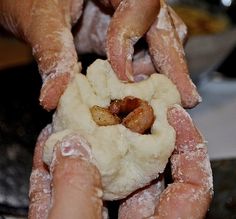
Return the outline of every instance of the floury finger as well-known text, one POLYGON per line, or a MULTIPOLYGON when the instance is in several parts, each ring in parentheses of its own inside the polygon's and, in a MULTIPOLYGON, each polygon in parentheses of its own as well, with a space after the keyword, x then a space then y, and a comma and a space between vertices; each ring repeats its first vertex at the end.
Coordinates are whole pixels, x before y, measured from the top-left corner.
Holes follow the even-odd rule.
POLYGON ((29 200, 30 200, 28 218, 31 219, 46 219, 48 214, 48 208, 50 204, 51 191, 50 186, 51 178, 48 169, 45 164, 44 164, 42 159, 43 153, 43 149, 45 142, 48 138, 51 132, 52 132, 52 128, 49 124, 45 129, 44 128, 39 136, 35 149, 35 150, 33 162, 33 167, 30 179, 30 183, 29 200))
POLYGON ((113 68, 120 80, 125 81, 133 81, 132 57, 133 55, 133 46, 146 32, 154 21, 159 10, 159 0, 135 0, 122 0, 118 6, 113 16, 110 24, 108 29, 107 38, 107 55, 110 62, 113 68))
POLYGON ((206 147, 204 140, 192 121, 189 115, 180 106, 169 109, 168 114, 168 120, 170 124, 176 131, 176 145, 175 150, 171 158, 173 183, 168 186, 161 195, 155 211, 155 216, 151 218, 160 219, 171 219, 175 218, 188 219, 203 219, 209 207, 212 198, 213 192, 212 173, 206 147))
POLYGON ((164 190, 164 180, 160 176, 158 180, 158 181, 153 182, 152 184, 145 187, 137 191, 132 194, 126 199, 124 200, 120 206, 119 211, 119 219, 131 219, 129 218, 141 219, 146 218, 154 214, 156 204, 158 201, 162 191, 164 190))
POLYGON ((100 174, 97 169, 92 163, 91 149, 84 139, 78 135, 71 135, 65 137, 62 141, 57 144, 54 150, 53 159, 50 167, 50 171, 52 178, 52 197, 51 204, 52 206, 49 212, 48 219, 56 218, 68 218, 72 219, 81 218, 86 218, 101 219, 103 210, 102 195, 103 195, 100 174))
POLYGON ((33 165, 33 168, 30 180, 30 188, 29 197, 30 201, 29 210, 29 219, 64 218, 91 218, 98 219, 102 218, 102 195, 100 174, 95 166, 91 162, 92 158, 90 148, 80 136, 67 136, 55 146, 54 154, 54 158, 50 168, 50 174, 48 168, 43 161, 43 148, 49 136, 52 132, 52 128, 50 124, 40 134, 35 150, 33 165))
POLYGON ((195 86, 191 80, 189 76, 188 68, 185 57, 183 46, 176 30, 173 24, 173 21, 170 15, 169 9, 163 0, 161 2, 161 8, 156 21, 151 27, 147 34, 147 41, 149 45, 149 50, 155 66, 157 70, 161 73, 165 74, 177 87, 179 91, 181 96, 182 106, 185 108, 191 108, 197 105, 201 100, 195 86))
POLYGON ((71 25, 75 23, 79 17, 82 11, 83 0, 58 1, 44 0, 26 0, 20 2, 16 0, 9 1, 7 0, 2 0, 0 3, 0 23, 7 29, 16 35, 19 36, 31 45, 33 54, 38 64, 39 70, 42 76, 43 81, 43 85, 40 96, 40 102, 43 107, 48 110, 56 108, 59 99, 77 68, 77 56, 74 45, 71 30, 71 25))

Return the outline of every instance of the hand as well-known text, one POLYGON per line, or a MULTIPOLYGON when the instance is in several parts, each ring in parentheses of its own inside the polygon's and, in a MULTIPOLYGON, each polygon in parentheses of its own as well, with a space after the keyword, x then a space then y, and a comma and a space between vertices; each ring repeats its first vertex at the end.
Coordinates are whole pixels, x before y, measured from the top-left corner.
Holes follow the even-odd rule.
POLYGON ((60 96, 62 94, 77 67, 77 55, 74 47, 73 38, 71 31, 71 26, 78 18, 81 13, 81 10, 83 1, 79 0, 64 0, 60 1, 42 0, 25 0, 21 1, 15 0, 11 1, 5 0, 0 1, 0 22, 4 27, 30 44, 34 56, 38 64, 39 70, 43 79, 43 84, 40 96, 40 102, 46 110, 50 110, 56 107, 60 96))
POLYGON ((213 185, 211 168, 206 146, 203 138, 193 123, 186 111, 179 107, 175 107, 168 110, 168 122, 176 130, 176 142, 175 149, 170 159, 172 172, 173 183, 168 185, 166 189, 160 194, 160 187, 153 185, 138 192, 124 201, 120 208, 120 219, 136 218, 163 219, 169 219, 178 218, 187 219, 191 218, 198 219, 203 219, 209 207, 213 193, 213 185), (139 200, 149 200, 144 202, 139 200))
MULTIPOLYGON (((173 183, 168 186, 162 193, 161 187, 154 184, 140 190, 124 200, 119 209, 119 219, 137 218, 167 219, 180 218, 186 219, 193 218, 199 219, 204 218, 209 206, 212 196, 212 175, 208 156, 204 140, 192 122, 188 114, 181 107, 175 107, 168 110, 168 121, 176 131, 176 146, 171 158, 173 183)), ((55 146, 54 158, 49 171, 44 165, 42 161, 42 149, 45 142, 51 131, 50 125, 41 133, 35 150, 33 171, 31 176, 30 205, 29 218, 102 218, 102 212, 101 181, 99 173, 97 169, 91 162, 91 157, 89 147, 81 144, 80 136, 69 136, 55 146)))
POLYGON ((50 125, 41 132, 36 145, 33 163, 33 167, 30 180, 30 190, 29 194, 30 202, 28 217, 33 219, 38 218, 42 219, 51 218, 101 218, 102 206, 102 199, 101 180, 100 175, 97 169, 91 162, 90 148, 87 145, 81 144, 81 140, 79 136, 71 136, 58 143, 55 147, 53 158, 53 161, 49 169, 42 161, 43 150, 44 144, 50 134, 52 129, 50 125))
POLYGON ((126 81, 132 81, 140 77, 140 74, 147 75, 158 71, 168 76, 176 85, 181 95, 182 102, 182 106, 186 108, 191 108, 198 104, 201 100, 194 85, 190 79, 184 53, 183 45, 186 40, 187 29, 184 23, 172 9, 163 0, 147 1, 131 1, 121 1, 120 5, 115 5, 115 12, 109 13, 101 7, 89 0, 83 14, 81 25, 77 30, 75 40, 77 51, 84 53, 92 51, 103 55, 107 55, 113 69, 121 80, 126 81), (138 52, 134 51, 133 46, 141 37, 145 38, 148 44, 148 49, 142 49, 138 52), (107 36, 106 45, 104 42, 107 36), (134 52, 135 52, 133 59, 132 58, 134 52))
MULTIPOLYGON (((107 51, 107 55, 113 69, 121 80, 133 81, 133 74, 139 73, 146 74, 158 71, 167 75, 176 85, 181 95, 183 107, 190 108, 196 105, 201 100, 195 87, 189 78, 182 45, 186 35, 186 28, 181 20, 163 0, 121 0, 97 0, 95 4, 89 0, 85 6, 85 14, 81 22, 76 39, 78 52, 91 52, 104 53, 105 46, 107 51), (141 36, 145 36, 149 46, 149 52, 143 51, 135 56, 132 63, 133 49, 133 45, 141 36), (111 13, 107 15, 107 11, 101 4, 107 8, 112 8, 111 13), (107 39, 105 44, 106 35, 107 39)), ((71 31, 72 25, 76 23, 82 13, 83 0, 64 0, 60 1, 42 0, 25 0, 20 2, 16 0, 2 0, 0 3, 0 23, 13 33, 22 38, 30 44, 32 48, 33 54, 38 64, 43 80, 43 84, 40 96, 40 102, 43 107, 48 110, 54 109, 57 105, 60 97, 71 79, 74 73, 80 71, 80 67, 77 64, 77 56, 71 31)))

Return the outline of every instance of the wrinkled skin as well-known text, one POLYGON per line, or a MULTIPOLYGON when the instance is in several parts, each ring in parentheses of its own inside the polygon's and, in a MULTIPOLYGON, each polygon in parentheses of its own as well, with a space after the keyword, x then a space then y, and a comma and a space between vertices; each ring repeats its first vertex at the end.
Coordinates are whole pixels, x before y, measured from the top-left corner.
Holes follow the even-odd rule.
POLYGON ((139 219, 143 218, 158 219, 171 219, 175 218, 192 219, 200 219, 204 218, 209 206, 213 193, 212 174, 208 155, 204 140, 200 133, 194 125, 189 115, 184 110, 179 107, 174 107, 168 110, 168 122, 176 130, 176 142, 175 149, 170 159, 171 163, 173 183, 168 185, 166 189, 162 192, 160 196, 157 196, 159 187, 151 185, 150 188, 139 191, 124 201, 119 210, 120 219, 136 218, 139 219), (149 197, 150 203, 143 205, 140 201, 141 198, 149 197), (148 191, 149 196, 146 195, 148 191), (149 208, 146 207, 148 204, 149 208))
POLYGON ((85 148, 80 143, 79 136, 70 136, 57 144, 55 147, 52 164, 49 168, 42 162, 43 148, 45 142, 52 131, 52 128, 49 124, 41 133, 38 139, 36 146, 33 163, 33 167, 30 179, 30 190, 29 194, 30 202, 28 217, 33 219, 38 218, 42 219, 51 218, 100 218, 102 210, 101 187, 101 179, 98 170, 91 162, 90 149, 85 148), (63 156, 63 154, 71 152, 71 156, 63 156), (61 147, 66 142, 68 143, 68 147, 61 147))
POLYGON ((186 28, 180 18, 175 14, 171 8, 166 6, 165 2, 157 0, 122 0, 102 0, 98 1, 68 0, 53 1, 47 0, 25 0, 20 2, 16 0, 2 0, 0 3, 0 23, 9 30, 29 43, 33 50, 33 54, 37 62, 44 82, 42 88, 40 96, 40 102, 43 107, 48 110, 56 108, 59 99, 76 71, 80 71, 80 66, 77 65, 77 55, 71 31, 71 27, 79 20, 80 24, 75 30, 76 34, 75 40, 78 53, 93 52, 100 54, 107 55, 113 69, 121 80, 127 81, 131 81, 135 80, 135 72, 145 74, 149 74, 158 70, 162 73, 167 75, 177 86, 182 98, 182 105, 187 108, 192 108, 201 100, 188 75, 188 71, 183 52, 182 43, 186 37, 186 28), (146 36, 149 47, 149 52, 140 52, 132 63, 133 50, 133 46, 138 39, 146 36), (169 22, 170 27, 167 31, 159 28, 164 25, 156 25, 162 18, 163 7, 166 12, 165 16, 169 22), (164 38, 169 40, 165 42, 164 38))

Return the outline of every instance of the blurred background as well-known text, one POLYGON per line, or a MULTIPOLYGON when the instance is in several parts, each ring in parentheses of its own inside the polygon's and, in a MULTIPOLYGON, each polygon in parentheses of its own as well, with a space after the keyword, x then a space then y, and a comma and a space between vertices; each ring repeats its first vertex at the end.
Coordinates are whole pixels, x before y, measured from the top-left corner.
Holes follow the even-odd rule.
MULTIPOLYGON (((235 169, 236 163, 236 70, 235 65, 236 61, 236 0, 211 0, 207 1, 201 0, 169 0, 169 2, 187 25, 189 30, 189 37, 186 47, 186 54, 192 78, 196 84, 203 99, 201 104, 189 112, 208 142, 208 147, 213 171, 215 195, 213 201, 206 218, 211 219, 236 219, 236 173, 235 169)), ((52 114, 45 111, 39 106, 38 98, 41 85, 41 81, 36 64, 31 55, 31 49, 0 28, 0 155, 0 218, 23 218, 27 217, 29 179, 31 168, 32 156, 36 139, 40 131, 46 124, 50 123, 52 114)), ((89 54, 82 57, 82 62, 89 63, 97 57, 89 54)))

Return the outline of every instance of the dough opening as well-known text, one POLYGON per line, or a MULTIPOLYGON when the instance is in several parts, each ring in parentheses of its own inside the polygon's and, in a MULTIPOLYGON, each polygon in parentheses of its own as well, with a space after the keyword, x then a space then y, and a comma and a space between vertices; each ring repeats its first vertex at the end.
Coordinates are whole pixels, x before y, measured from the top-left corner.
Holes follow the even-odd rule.
POLYGON ((155 117, 152 106, 146 101, 139 98, 134 97, 128 96, 122 99, 111 100, 109 107, 101 107, 96 105, 89 109, 91 113, 93 119, 97 125, 101 126, 105 126, 121 124, 132 131, 141 134, 151 134, 151 128, 154 122, 155 117))

